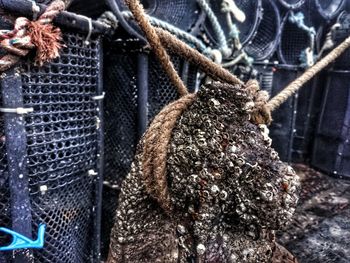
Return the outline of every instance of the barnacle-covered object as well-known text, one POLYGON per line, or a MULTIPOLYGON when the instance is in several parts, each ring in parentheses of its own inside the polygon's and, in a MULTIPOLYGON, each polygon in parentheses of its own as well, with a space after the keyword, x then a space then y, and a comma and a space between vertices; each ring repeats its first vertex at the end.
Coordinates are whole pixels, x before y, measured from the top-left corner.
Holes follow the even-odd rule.
MULTIPOLYGON (((274 231, 286 225, 293 215, 298 198, 299 180, 293 169, 279 160, 278 154, 271 148, 271 140, 268 136, 267 126, 252 124, 251 117, 255 104, 253 91, 238 85, 234 86, 215 82, 203 86, 192 103, 178 120, 172 132, 172 137, 168 146, 166 181, 172 208, 171 212, 165 212, 156 200, 149 195, 149 188, 142 179, 142 152, 143 142, 141 142, 130 173, 124 182, 122 187, 115 225, 112 232, 109 258, 108 262, 254 262, 271 262, 279 247, 275 242, 274 231)), ((295 258, 289 257, 290 262, 296 262, 295 258)))

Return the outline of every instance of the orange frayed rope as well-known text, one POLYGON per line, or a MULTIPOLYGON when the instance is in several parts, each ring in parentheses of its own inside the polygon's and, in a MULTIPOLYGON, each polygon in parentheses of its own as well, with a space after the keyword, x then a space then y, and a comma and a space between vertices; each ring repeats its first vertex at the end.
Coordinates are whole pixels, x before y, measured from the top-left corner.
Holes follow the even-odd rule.
POLYGON ((41 66, 46 62, 53 60, 59 56, 59 51, 62 47, 61 40, 61 30, 51 24, 54 18, 59 13, 65 9, 65 5, 63 1, 57 0, 51 3, 40 17, 35 21, 31 21, 24 17, 17 18, 13 30, 0 30, 0 47, 8 53, 8 54, 0 58, 0 72, 4 71, 10 68, 20 60, 20 57, 26 56, 31 49, 36 49, 35 64, 41 66))

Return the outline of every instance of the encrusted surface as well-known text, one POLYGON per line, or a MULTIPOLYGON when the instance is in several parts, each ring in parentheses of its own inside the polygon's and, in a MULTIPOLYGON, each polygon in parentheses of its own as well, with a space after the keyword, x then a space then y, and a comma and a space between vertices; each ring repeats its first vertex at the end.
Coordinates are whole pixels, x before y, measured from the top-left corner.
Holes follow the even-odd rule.
POLYGON ((169 216, 164 213, 159 206, 147 193, 141 178, 141 144, 130 174, 124 182, 122 187, 116 221, 112 234, 109 262, 191 262, 195 260, 199 262, 270 262, 275 249, 274 230, 282 228, 292 218, 298 198, 297 194, 299 186, 298 178, 293 169, 280 161, 277 154, 270 146, 271 141, 267 134, 267 129, 264 125, 259 127, 251 123, 249 113, 254 104, 250 95, 240 87, 235 87, 216 83, 202 88, 195 101, 179 120, 174 130, 168 152, 167 171, 169 190, 174 209, 173 213, 169 216))

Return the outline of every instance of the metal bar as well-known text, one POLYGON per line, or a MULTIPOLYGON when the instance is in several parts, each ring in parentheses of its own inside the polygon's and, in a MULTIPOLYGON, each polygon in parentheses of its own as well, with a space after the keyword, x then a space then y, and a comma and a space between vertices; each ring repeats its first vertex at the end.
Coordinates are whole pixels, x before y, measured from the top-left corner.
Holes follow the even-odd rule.
POLYGON ((97 151, 98 161, 97 167, 98 171, 98 175, 96 179, 96 193, 95 208, 94 237, 95 235, 94 243, 95 243, 93 255, 94 262, 97 263, 101 262, 101 228, 102 206, 102 197, 103 185, 104 151, 104 137, 103 98, 103 81, 103 51, 102 40, 100 39, 98 54, 99 56, 99 65, 98 63, 99 71, 97 92, 97 96, 101 96, 102 99, 97 100, 98 110, 98 136, 97 140, 98 144, 97 151))
MULTIPOLYGON (((88 33, 90 30, 89 22, 90 18, 80 15, 71 12, 63 11, 54 19, 54 23, 59 26, 65 27, 76 30, 82 33, 88 33)), ((0 0, 0 8, 10 13, 11 14, 15 14, 19 16, 24 16, 33 19, 33 7, 31 1, 23 0, 0 0)), ((92 27, 91 34, 109 34, 113 31, 109 27, 101 23, 96 21, 92 21, 92 27)), ((42 14, 46 8, 46 5, 40 4, 36 4, 40 7, 40 11, 38 15, 42 14)))
POLYGON ((138 140, 142 136, 145 131, 147 127, 148 121, 148 85, 149 59, 149 55, 143 52, 138 54, 137 81, 137 94, 138 120, 137 130, 138 134, 138 140))
MULTIPOLYGON (((22 114, 14 113, 3 113, 5 122, 5 130, 7 157, 8 161, 9 180, 11 196, 11 206, 12 230, 29 238, 32 238, 32 221, 30 197, 28 184, 27 163, 27 142, 24 118, 22 114)), ((7 71, 1 75, 1 89, 3 101, 3 107, 8 108, 16 108, 23 107, 23 101, 21 77, 16 68, 7 71)), ((13 252, 14 258, 14 263, 29 263, 34 262, 32 250, 26 249, 21 250, 16 250, 13 252)))

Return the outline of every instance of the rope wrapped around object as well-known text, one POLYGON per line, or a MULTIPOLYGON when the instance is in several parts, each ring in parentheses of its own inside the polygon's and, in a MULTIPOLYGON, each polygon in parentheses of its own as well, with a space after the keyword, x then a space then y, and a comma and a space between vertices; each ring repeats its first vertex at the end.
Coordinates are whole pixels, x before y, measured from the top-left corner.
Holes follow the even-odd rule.
POLYGON ((59 13, 65 9, 64 1, 58 0, 52 2, 38 20, 32 21, 24 17, 17 18, 13 30, 0 30, 0 47, 10 53, 0 58, 0 71, 4 71, 10 68, 17 63, 20 59, 28 54, 30 50, 36 48, 36 52, 35 63, 41 67, 46 62, 51 60, 59 56, 59 51, 61 47, 61 32, 59 28, 55 27, 51 24, 54 18, 59 13))

